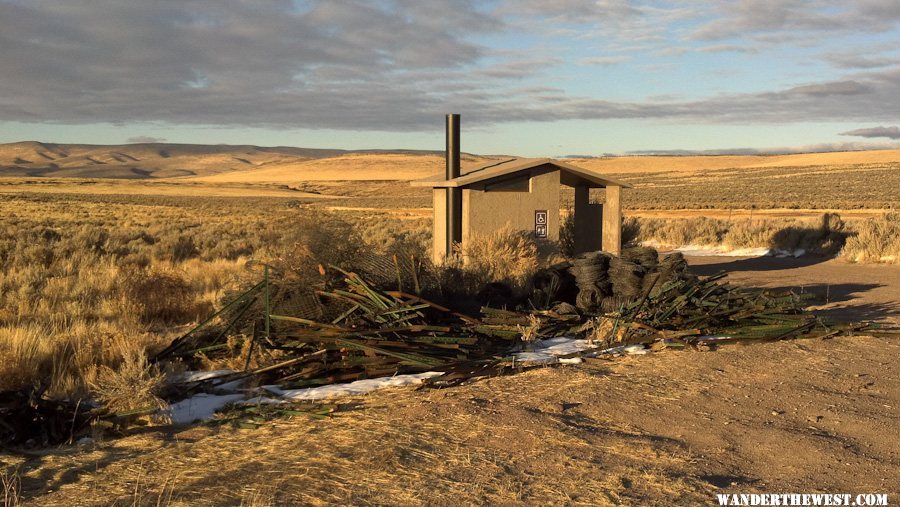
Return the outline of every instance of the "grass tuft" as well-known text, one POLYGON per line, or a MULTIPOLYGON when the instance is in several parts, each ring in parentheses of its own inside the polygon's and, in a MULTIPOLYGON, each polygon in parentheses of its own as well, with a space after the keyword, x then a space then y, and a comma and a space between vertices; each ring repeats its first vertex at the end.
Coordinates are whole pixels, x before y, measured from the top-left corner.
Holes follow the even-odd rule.
POLYGON ((120 364, 115 369, 104 365, 98 366, 89 385, 96 400, 102 403, 112 412, 121 413, 143 410, 165 409, 166 404, 159 396, 166 384, 165 376, 156 365, 149 364, 145 351, 138 349, 131 349, 123 358, 120 364))

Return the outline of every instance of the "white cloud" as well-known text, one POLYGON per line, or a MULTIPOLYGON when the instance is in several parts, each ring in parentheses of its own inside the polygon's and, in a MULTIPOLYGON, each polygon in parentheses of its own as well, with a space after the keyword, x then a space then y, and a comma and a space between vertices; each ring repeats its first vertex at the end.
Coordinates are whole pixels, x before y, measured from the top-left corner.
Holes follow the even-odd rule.
POLYGON ((878 127, 864 128, 841 133, 840 135, 849 136, 854 136, 870 138, 880 138, 882 137, 892 139, 900 139, 900 127, 896 126, 887 127, 879 126, 878 127))
MULTIPOLYGON (((701 1, 633 2, 622 0, 527 0, 487 3, 471 0, 444 2, 417 0, 307 0, 300 9, 293 0, 189 0, 166 2, 124 2, 117 0, 0 0, 0 120, 55 123, 148 122, 233 126, 329 128, 351 130, 411 131, 435 127, 435 118, 450 110, 465 114, 469 124, 576 119, 644 118, 689 120, 704 123, 839 121, 893 122, 900 118, 900 68, 870 65, 861 56, 856 67, 875 69, 868 73, 822 79, 799 86, 752 93, 716 95, 688 101, 674 98, 615 101, 564 92, 555 86, 571 76, 551 74, 566 58, 549 50, 508 50, 484 45, 489 36, 507 34, 535 38, 555 29, 612 37, 604 53, 575 60, 584 66, 640 61, 641 53, 660 49, 673 37, 682 44, 668 46, 672 51, 717 52, 753 51, 744 40, 710 43, 685 40, 786 35, 795 30, 853 29, 853 24, 868 19, 877 30, 892 26, 900 16, 897 1, 865 0, 844 5, 832 0, 719 1, 710 12, 701 1), (637 49, 610 53, 609 47, 637 49)), ((679 65, 675 59, 644 65, 679 65)))
POLYGON ((619 55, 621 56, 604 56, 581 58, 577 63, 583 66, 609 66, 630 61, 632 58, 629 56, 619 55))

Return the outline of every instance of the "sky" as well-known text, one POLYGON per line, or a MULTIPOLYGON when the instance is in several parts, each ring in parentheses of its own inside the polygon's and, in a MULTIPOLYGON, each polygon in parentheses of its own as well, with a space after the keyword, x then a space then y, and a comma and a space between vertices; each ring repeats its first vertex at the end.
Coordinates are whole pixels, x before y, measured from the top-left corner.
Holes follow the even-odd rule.
POLYGON ((674 153, 755 153, 900 148, 900 0, 715 0, 709 1, 539 0, 0 0, 0 142, 31 141, 103 144, 160 142, 358 149, 443 149, 444 114, 462 114, 462 150, 473 153, 538 156, 674 153))

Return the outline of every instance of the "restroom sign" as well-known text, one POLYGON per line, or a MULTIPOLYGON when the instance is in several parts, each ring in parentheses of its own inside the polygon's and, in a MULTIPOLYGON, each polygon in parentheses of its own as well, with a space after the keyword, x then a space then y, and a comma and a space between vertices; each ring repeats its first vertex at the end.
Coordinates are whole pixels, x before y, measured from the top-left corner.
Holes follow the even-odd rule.
POLYGON ((535 213, 534 227, 535 237, 538 238, 548 238, 548 210, 536 210, 535 213))

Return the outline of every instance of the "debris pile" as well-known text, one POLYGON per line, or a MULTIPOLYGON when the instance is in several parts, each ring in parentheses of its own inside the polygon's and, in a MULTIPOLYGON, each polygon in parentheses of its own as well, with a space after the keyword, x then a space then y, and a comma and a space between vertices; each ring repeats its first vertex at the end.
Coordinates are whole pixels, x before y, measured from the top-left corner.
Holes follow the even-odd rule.
MULTIPOLYGON (((208 362, 243 353, 247 367, 254 361, 269 363, 246 371, 245 375, 257 377, 260 383, 277 384, 293 388, 329 384, 443 368, 477 358, 487 358, 504 352, 516 335, 516 329, 490 325, 415 295, 399 291, 378 290, 358 274, 333 268, 342 277, 314 293, 332 318, 321 321, 295 316, 264 312, 261 325, 254 315, 246 322, 240 322, 257 302, 258 293, 266 290, 266 284, 259 285, 237 298, 243 303, 231 306, 237 317, 226 324, 224 329, 252 328, 251 332, 240 336, 237 342, 230 342, 223 332, 207 333, 199 326, 175 341, 157 356, 156 360, 179 358, 189 363, 200 355, 208 362)), ((264 304, 267 308, 271 303, 267 298, 264 304)))
MULTIPOLYGON (((640 345, 697 347, 723 341, 781 339, 803 335, 822 336, 834 335, 848 327, 834 328, 803 309, 809 295, 743 289, 724 284, 724 274, 701 279, 689 273, 681 253, 660 258, 652 247, 626 250, 619 258, 598 251, 535 273, 529 296, 506 308, 482 307, 479 316, 462 314, 423 296, 375 285, 359 274, 335 268, 322 269, 323 282, 313 293, 319 309, 319 318, 276 313, 271 307, 284 307, 277 298, 270 298, 270 291, 281 294, 291 292, 267 279, 230 302, 219 314, 178 339, 156 357, 157 361, 179 358, 193 368, 201 358, 206 364, 238 359, 245 371, 214 380, 221 383, 240 377, 256 377, 256 384, 277 384, 292 389, 426 371, 454 372, 452 376, 476 376, 502 368, 513 354, 539 340, 561 337, 589 340, 598 347, 640 345)), ((439 377, 429 382, 447 380, 439 377)))

